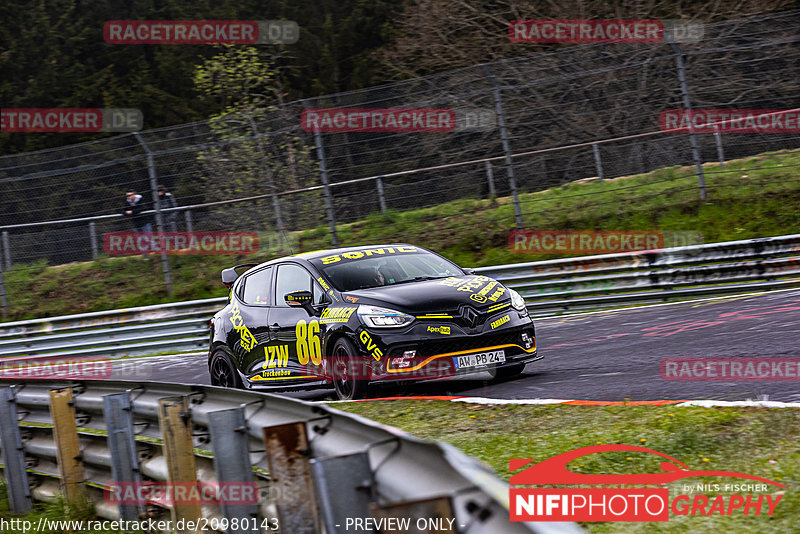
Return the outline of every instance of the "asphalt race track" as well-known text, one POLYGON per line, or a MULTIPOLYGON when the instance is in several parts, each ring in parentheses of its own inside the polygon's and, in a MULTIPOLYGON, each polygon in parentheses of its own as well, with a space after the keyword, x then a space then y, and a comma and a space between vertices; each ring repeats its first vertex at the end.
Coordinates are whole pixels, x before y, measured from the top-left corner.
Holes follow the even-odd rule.
MULTIPOLYGON (((800 357, 800 289, 746 296, 736 296, 587 314, 536 319, 537 340, 544 359, 529 365, 520 377, 504 381, 491 380, 490 376, 477 375, 475 380, 447 380, 403 386, 382 387, 373 392, 373 396, 422 395, 457 395, 512 399, 552 398, 619 401, 624 400, 745 400, 800 401, 800 379, 780 381, 691 381, 662 379, 660 364, 666 358, 705 357, 735 358, 750 357, 800 357)), ((111 379, 133 379, 209 384, 205 353, 115 362, 111 379)), ((294 397, 319 400, 331 398, 331 390, 288 393, 294 397)))

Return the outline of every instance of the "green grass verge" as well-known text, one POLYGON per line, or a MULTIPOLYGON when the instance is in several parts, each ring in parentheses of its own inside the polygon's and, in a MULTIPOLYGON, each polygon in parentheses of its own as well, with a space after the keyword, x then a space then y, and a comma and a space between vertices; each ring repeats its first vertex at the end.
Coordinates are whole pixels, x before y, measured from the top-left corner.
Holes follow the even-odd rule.
MULTIPOLYGON (((667 167, 645 174, 602 181, 580 181, 539 192, 520 194, 524 225, 528 229, 593 230, 646 230, 702 232, 706 243, 787 234, 800 232, 800 150, 769 153, 727 163, 724 168, 717 164, 705 164, 708 199, 700 202, 693 167, 667 167)), ((166 295, 160 257, 102 257, 96 261, 49 267, 44 261, 31 265, 15 265, 6 275, 9 294, 9 321, 226 295, 219 279, 219 270, 237 263, 267 260, 286 253, 268 249, 252 257, 205 256, 172 256, 173 295, 166 295)), ((459 200, 428 208, 374 215, 336 227, 341 246, 403 241, 428 247, 465 266, 480 266, 555 258, 559 255, 513 254, 507 247, 508 235, 514 224, 514 211, 509 197, 484 200, 459 200)), ((331 248, 327 225, 292 234, 296 252, 331 248)), ((266 236, 261 242, 276 242, 266 236)))
MULTIPOLYGON (((800 513, 800 409, 721 408, 629 406, 599 407, 557 405, 537 406, 505 405, 479 405, 441 401, 372 401, 359 403, 334 403, 332 407, 403 429, 421 438, 447 442, 490 465, 501 479, 509 480, 508 462, 511 458, 542 460, 579 447, 615 443, 644 446, 676 458, 695 470, 721 470, 743 472, 777 481, 788 486, 786 490, 770 489, 785 492, 773 516, 671 516, 667 523, 587 523, 582 525, 591 532, 612 533, 712 533, 725 532, 780 533, 797 532, 800 513)), ((645 473, 660 472, 658 461, 643 453, 604 453, 577 460, 569 468, 584 473, 645 473)), ((722 484, 748 481, 727 478, 701 477, 669 484, 671 498, 681 493, 682 484, 722 484)))

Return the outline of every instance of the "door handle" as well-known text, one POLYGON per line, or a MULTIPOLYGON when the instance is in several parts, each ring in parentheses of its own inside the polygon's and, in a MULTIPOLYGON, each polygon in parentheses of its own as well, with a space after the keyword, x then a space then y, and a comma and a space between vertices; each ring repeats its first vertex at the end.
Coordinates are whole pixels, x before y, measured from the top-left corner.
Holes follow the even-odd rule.
POLYGON ((268 327, 270 332, 275 332, 279 330, 280 329, 280 325, 277 323, 275 323, 268 327))

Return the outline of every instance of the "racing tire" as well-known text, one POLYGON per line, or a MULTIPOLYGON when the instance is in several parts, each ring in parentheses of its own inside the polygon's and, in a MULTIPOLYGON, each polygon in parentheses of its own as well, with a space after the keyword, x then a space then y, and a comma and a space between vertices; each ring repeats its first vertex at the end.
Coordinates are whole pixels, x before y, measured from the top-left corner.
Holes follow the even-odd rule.
POLYGON ((337 396, 339 400, 353 400, 363 398, 368 387, 369 381, 358 378, 358 370, 354 368, 354 363, 357 363, 359 353, 352 343, 346 338, 343 337, 336 340, 331 351, 332 357, 332 370, 333 374, 332 381, 337 396))
POLYGON ((495 379, 506 379, 516 377, 521 374, 524 369, 526 365, 525 363, 520 363, 502 367, 496 369, 495 379))
POLYGON ((209 365, 209 374, 212 385, 236 389, 243 389, 242 380, 231 359, 227 353, 221 350, 217 350, 213 355, 209 365))

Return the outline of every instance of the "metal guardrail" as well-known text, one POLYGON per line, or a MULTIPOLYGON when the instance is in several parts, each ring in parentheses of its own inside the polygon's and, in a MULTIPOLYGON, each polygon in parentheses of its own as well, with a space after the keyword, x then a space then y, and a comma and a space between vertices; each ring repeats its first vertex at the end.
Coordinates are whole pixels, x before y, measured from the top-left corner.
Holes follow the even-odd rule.
MULTIPOLYGON (((474 272, 494 278, 515 289, 525 298, 531 315, 537 316, 675 299, 800 286, 800 234, 775 237, 672 248, 662 250, 591 256, 478 268, 474 272)), ((11 358, 38 356, 68 357, 73 356, 112 357, 144 355, 162 352, 204 351, 208 346, 208 320, 227 300, 216 298, 0 324, 0 356, 11 358)))
POLYGON ((530 313, 539 316, 639 303, 791 287, 800 285, 800 234, 671 248, 661 250, 602 255, 515 264, 475 269, 477 273, 492 277, 517 290, 525 299, 530 313))
POLYGON ((417 517, 436 512, 438 518, 455 520, 452 532, 461 534, 560 533, 582 532, 575 524, 509 522, 508 487, 486 466, 446 444, 420 440, 401 431, 323 406, 274 395, 221 388, 170 384, 96 381, 48 382, 28 381, 0 388, 0 446, 11 507, 17 513, 29 512, 33 499, 48 501, 61 493, 69 502, 87 498, 95 503, 98 516, 113 519, 169 518, 174 521, 206 518, 215 529, 231 532, 267 532, 254 527, 267 521, 271 531, 290 534, 337 534, 345 531, 346 518, 392 517, 417 517), (158 481, 171 485, 257 484, 259 497, 256 503, 204 502, 201 507, 179 502, 118 503, 108 498, 109 491, 124 484, 158 481), (232 528, 234 518, 242 519, 247 528, 232 528))

